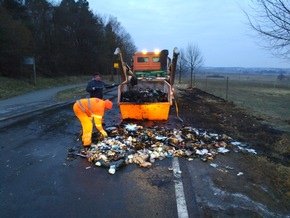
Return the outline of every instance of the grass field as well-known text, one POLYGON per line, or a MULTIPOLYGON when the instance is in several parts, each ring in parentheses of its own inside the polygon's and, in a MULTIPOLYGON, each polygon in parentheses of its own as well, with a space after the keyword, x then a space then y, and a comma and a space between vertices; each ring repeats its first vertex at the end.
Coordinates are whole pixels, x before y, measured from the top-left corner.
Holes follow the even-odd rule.
MULTIPOLYGON (((72 84, 79 84, 88 82, 91 78, 91 76, 70 76, 54 78, 38 77, 37 80, 36 85, 33 84, 25 80, 14 79, 0 76, 0 99, 4 99, 15 96, 23 94, 31 91, 36 90, 54 87, 72 84)), ((110 82, 110 76, 103 76, 103 80, 106 82, 110 82)))
POLYGON ((247 109, 251 113, 266 120, 269 123, 276 127, 290 132, 290 80, 279 81, 275 75, 260 75, 256 74, 251 75, 233 74, 218 74, 224 76, 224 78, 219 78, 207 77, 204 75, 197 75, 196 80, 196 86, 205 91, 233 102, 240 107, 247 109), (228 89, 227 86, 227 76, 228 78, 228 89))

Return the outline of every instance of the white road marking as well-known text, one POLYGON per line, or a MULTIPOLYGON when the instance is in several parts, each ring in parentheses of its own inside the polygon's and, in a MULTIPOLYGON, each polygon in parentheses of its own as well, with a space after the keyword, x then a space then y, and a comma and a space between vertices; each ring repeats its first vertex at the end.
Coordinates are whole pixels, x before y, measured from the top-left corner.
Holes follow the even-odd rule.
POLYGON ((181 176, 181 173, 179 165, 178 158, 174 156, 172 164, 174 176, 175 187, 175 191, 177 208, 178 217, 181 218, 187 218, 189 217, 188 214, 186 202, 184 192, 181 176))

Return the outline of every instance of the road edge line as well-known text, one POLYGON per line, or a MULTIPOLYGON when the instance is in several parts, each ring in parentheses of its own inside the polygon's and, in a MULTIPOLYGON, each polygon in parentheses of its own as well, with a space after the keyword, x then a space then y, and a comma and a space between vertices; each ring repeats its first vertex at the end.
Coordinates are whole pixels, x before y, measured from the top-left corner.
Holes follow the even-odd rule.
POLYGON ((185 198, 183 185, 181 177, 181 173, 178 158, 176 157, 174 157, 172 163, 174 178, 175 188, 175 192, 177 208, 178 217, 181 218, 187 218, 189 217, 188 214, 187 206, 185 198))

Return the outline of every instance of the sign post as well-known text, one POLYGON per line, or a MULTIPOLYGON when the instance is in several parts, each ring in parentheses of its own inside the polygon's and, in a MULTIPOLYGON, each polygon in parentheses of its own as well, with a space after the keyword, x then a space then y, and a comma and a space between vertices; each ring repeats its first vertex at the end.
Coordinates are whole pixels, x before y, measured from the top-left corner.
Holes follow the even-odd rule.
POLYGON ((32 65, 33 69, 33 84, 36 85, 36 71, 35 62, 35 58, 33 57, 25 57, 23 63, 26 65, 32 65))
POLYGON ((119 63, 115 62, 114 63, 113 65, 115 74, 117 74, 118 82, 119 83, 120 83, 120 79, 119 68, 119 63))

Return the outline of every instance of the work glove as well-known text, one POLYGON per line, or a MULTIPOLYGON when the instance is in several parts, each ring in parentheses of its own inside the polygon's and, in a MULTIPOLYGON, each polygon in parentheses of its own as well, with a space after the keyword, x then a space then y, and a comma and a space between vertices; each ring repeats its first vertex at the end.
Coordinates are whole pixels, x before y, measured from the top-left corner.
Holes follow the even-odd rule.
POLYGON ((104 138, 107 137, 108 137, 107 132, 104 130, 100 131, 100 132, 104 138))

